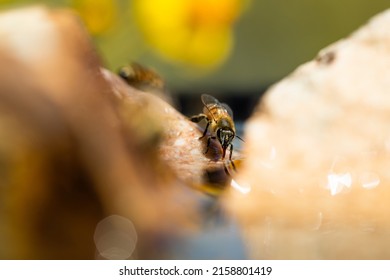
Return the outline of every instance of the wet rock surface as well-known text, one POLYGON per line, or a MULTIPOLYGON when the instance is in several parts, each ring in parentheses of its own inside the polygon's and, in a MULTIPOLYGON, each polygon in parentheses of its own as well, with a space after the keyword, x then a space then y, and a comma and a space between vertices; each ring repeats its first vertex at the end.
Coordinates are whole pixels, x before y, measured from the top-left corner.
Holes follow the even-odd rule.
POLYGON ((247 124, 245 132, 245 152, 246 160, 238 181, 251 187, 250 194, 233 196, 229 202, 235 214, 240 213, 239 217, 246 229, 248 247, 253 258, 291 259, 389 258, 390 243, 388 238, 390 223, 388 219, 390 191, 390 152, 389 148, 390 94, 390 10, 379 15, 345 39, 341 40, 322 50, 315 59, 299 67, 291 74, 270 89, 247 124))

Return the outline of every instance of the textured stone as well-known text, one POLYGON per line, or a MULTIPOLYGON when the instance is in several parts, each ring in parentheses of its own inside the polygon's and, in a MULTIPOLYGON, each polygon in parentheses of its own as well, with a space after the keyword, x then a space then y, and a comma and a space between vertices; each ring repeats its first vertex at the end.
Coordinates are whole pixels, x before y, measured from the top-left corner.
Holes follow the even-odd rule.
POLYGON ((315 59, 299 67, 290 75, 270 88, 246 127, 245 163, 238 179, 239 184, 250 186, 251 192, 244 195, 233 191, 229 204, 244 225, 249 249, 253 258, 331 259, 338 258, 390 258, 390 242, 388 237, 390 226, 388 215, 390 208, 390 97, 390 11, 386 11, 349 36, 320 51, 315 59))
POLYGON ((103 218, 115 214, 119 220, 134 224, 137 235, 136 239, 132 227, 119 227, 119 235, 127 234, 132 244, 123 244, 122 248, 107 248, 107 244, 118 244, 104 241, 97 237, 95 242, 104 242, 103 256, 141 258, 157 258, 170 257, 167 247, 182 229, 189 230, 196 220, 196 211, 192 211, 199 197, 184 181, 194 179, 207 162, 206 158, 198 166, 184 163, 200 157, 204 158, 198 138, 202 133, 196 126, 163 101, 151 94, 137 90, 127 85, 115 75, 102 69, 102 65, 86 31, 77 17, 70 11, 48 9, 44 7, 31 7, 0 13, 0 32, 2 39, 0 43, 0 215, 0 258, 43 259, 91 259, 95 257, 94 231, 96 226, 103 218), (166 164, 164 160, 181 164, 184 171, 174 169, 174 165, 166 164), (131 232, 124 233, 122 228, 131 228, 131 232), (128 247, 126 252, 117 251, 128 247))

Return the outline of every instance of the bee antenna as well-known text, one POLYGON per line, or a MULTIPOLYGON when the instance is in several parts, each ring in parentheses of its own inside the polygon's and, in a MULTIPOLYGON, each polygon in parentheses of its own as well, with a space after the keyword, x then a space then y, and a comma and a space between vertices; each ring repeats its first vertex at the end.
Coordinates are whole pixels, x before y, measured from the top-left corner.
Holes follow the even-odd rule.
POLYGON ((243 142, 245 142, 242 138, 237 135, 236 136, 237 138, 243 142))

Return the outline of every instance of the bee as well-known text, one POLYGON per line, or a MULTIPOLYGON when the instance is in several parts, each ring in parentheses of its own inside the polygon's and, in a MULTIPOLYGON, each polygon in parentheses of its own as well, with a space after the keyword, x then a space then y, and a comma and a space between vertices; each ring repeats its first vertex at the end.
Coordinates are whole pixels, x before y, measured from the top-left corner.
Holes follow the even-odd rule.
POLYGON ((226 150, 230 149, 230 153, 229 158, 230 162, 234 165, 232 161, 233 146, 232 142, 235 137, 243 141, 240 137, 236 135, 235 126, 233 120, 233 113, 231 109, 228 105, 224 103, 220 103, 217 99, 204 93, 201 97, 202 102, 204 106, 203 113, 191 117, 190 120, 197 123, 205 119, 207 123, 203 135, 199 139, 205 138, 208 130, 210 130, 210 135, 207 139, 207 147, 205 153, 206 154, 209 148, 211 139, 217 139, 221 145, 223 151, 222 155, 222 159, 224 159, 226 154, 226 150))
POLYGON ((121 67, 118 72, 119 76, 123 78, 127 83, 137 88, 142 90, 152 88, 160 90, 164 90, 165 86, 164 80, 154 71, 148 68, 137 63, 134 62, 129 65, 121 67))
POLYGON ((158 73, 153 70, 135 62, 133 62, 126 66, 121 67, 117 74, 131 86, 137 89, 151 93, 161 98, 170 104, 174 106, 175 104, 174 100, 168 90, 166 84, 164 80, 158 73))

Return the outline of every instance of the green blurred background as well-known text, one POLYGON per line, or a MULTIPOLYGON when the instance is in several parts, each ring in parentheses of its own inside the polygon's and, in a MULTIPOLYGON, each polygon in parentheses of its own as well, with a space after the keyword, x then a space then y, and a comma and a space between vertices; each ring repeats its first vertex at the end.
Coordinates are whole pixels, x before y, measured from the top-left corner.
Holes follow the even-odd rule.
POLYGON ((2 9, 21 5, 42 3, 56 7, 69 7, 76 10, 86 23, 107 68, 115 71, 121 66, 131 61, 136 61, 154 69, 163 76, 172 92, 179 95, 190 94, 198 95, 204 91, 218 95, 249 95, 262 92, 269 85, 281 79, 301 64, 313 58, 320 49, 337 40, 344 37, 363 24, 371 17, 389 7, 389 0, 236 0, 118 0, 114 1, 100 0, 5 1, 0 0, 2 9))

